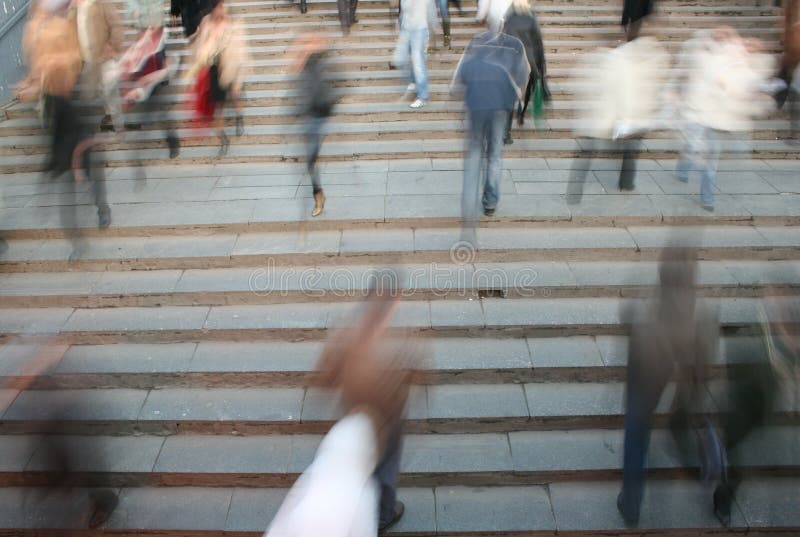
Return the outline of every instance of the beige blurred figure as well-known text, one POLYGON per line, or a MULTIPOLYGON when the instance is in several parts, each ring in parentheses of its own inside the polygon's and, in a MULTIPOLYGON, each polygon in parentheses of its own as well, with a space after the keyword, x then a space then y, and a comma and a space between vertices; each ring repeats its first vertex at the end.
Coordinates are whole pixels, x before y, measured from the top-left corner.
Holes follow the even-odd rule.
POLYGON ((230 14, 223 0, 213 0, 210 13, 204 17, 201 22, 192 45, 192 62, 186 76, 187 80, 194 80, 205 67, 210 68, 210 97, 215 105, 213 126, 217 131, 220 138, 220 147, 219 156, 226 156, 229 146, 229 140, 224 130, 224 107, 231 101, 236 110, 236 136, 243 135, 244 127, 240 97, 248 54, 244 38, 244 31, 234 16, 230 14))
POLYGON ((373 537, 393 524, 402 516, 405 507, 396 498, 401 442, 400 425, 408 397, 417 353, 411 341, 394 339, 389 343, 385 338, 387 328, 397 305, 397 298, 375 294, 369 299, 362 315, 353 328, 342 330, 326 346, 320 360, 316 383, 340 390, 340 404, 344 415, 323 439, 312 463, 294 485, 266 533, 267 537, 373 537))
POLYGON ((580 155, 590 161, 584 164, 577 159, 568 186, 567 203, 578 204, 581 200, 586 174, 590 169, 591 159, 598 145, 610 141, 616 150, 622 151, 622 162, 618 184, 619 191, 633 191, 635 187, 636 163, 640 148, 640 137, 657 125, 666 75, 669 71, 670 57, 662 45, 653 37, 642 37, 612 49, 600 49, 584 57, 574 76, 578 85, 577 99, 588 102, 586 108, 581 109, 575 134, 584 139, 585 148, 580 155))
POLYGON ((74 4, 76 11, 78 35, 81 54, 84 64, 81 83, 83 99, 94 99, 98 97, 102 99, 106 114, 101 123, 101 129, 123 131, 124 124, 119 86, 120 75, 117 62, 123 51, 124 29, 119 8, 110 0, 75 0, 74 4))

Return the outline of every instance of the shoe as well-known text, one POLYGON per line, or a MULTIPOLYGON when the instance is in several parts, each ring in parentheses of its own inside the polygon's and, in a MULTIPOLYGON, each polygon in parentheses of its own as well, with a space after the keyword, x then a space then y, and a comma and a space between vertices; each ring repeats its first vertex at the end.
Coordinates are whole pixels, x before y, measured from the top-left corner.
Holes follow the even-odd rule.
POLYGON ((171 131, 167 136, 167 142, 169 149, 169 156, 171 160, 179 156, 180 144, 179 140, 176 135, 171 131))
POLYGON ((108 228, 111 222, 110 211, 111 210, 107 207, 98 210, 98 227, 102 229, 108 228))
POLYGON ((639 513, 632 514, 625 511, 623 507, 623 495, 621 491, 617 498, 617 508, 619 512, 622 517, 627 528, 637 527, 639 522, 639 513))
POLYGON ((732 498, 729 492, 723 485, 719 485, 715 490, 713 495, 714 511, 715 515, 723 526, 728 527, 731 521, 731 510, 732 498))
POLYGON ((513 138, 509 135, 504 138, 503 143, 505 145, 510 145, 514 143, 513 138))
POLYGON ((483 210, 484 215, 488 217, 490 217, 494 216, 496 209, 494 208, 488 208, 484 207, 483 210))
POLYGON ((89 521, 89 529, 96 529, 105 523, 113 513, 119 503, 119 499, 117 495, 110 491, 104 491, 104 494, 98 494, 93 500, 94 508, 89 521))
POLYGON ((714 212, 714 206, 712 205, 707 205, 705 204, 701 207, 706 211, 712 213, 714 212))
POLYGON ((315 204, 314 208, 310 216, 315 217, 319 216, 322 212, 324 208, 325 201, 325 197, 323 191, 321 190, 314 194, 315 204))
POLYGON ((444 46, 445 48, 450 49, 451 49, 451 36, 447 35, 445 35, 443 40, 444 46))
POLYGON ((389 521, 381 521, 379 524, 379 532, 383 532, 387 530, 397 523, 404 514, 405 507, 403 501, 397 501, 395 505, 394 513, 393 518, 389 521))
POLYGON ((677 175, 676 176, 677 180, 684 183, 688 183, 689 179, 688 174, 687 176, 677 175))
POLYGON ((425 105, 425 101, 422 100, 418 98, 415 101, 410 104, 410 108, 414 109, 418 109, 423 107, 425 105))
POLYGON ((236 116, 235 125, 235 129, 236 136, 242 136, 244 133, 244 127, 243 116, 239 115, 236 116))
POLYGON ((115 127, 114 127, 112 119, 110 115, 106 114, 102 119, 100 125, 100 130, 104 132, 115 131, 115 127))
POLYGON ((631 185, 632 186, 618 185, 619 190, 623 192, 631 192, 635 190, 635 186, 631 185))
POLYGON ((220 147, 218 157, 222 157, 227 155, 230 143, 228 138, 224 131, 220 131, 220 147))

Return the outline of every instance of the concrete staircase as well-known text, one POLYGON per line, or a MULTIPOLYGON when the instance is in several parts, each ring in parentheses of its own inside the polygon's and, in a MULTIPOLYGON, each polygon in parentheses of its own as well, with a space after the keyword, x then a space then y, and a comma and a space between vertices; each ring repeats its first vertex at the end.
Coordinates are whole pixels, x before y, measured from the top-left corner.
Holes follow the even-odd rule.
MULTIPOLYGON (((31 106, 12 105, 0 125, 2 205, 0 234, 9 241, 0 269, 0 535, 91 535, 80 515, 90 487, 112 487, 121 502, 102 531, 116 535, 255 536, 263 532, 292 482, 309 463, 323 434, 337 417, 333 395, 307 386, 326 335, 355 312, 376 268, 393 267, 404 294, 393 326, 418 330, 429 346, 425 383, 414 388, 408 410, 400 492, 408 511, 391 533, 407 535, 689 535, 800 534, 800 436, 796 392, 788 385, 768 427, 748 440, 743 452, 746 467, 731 526, 722 529, 711 512, 711 491, 697 482, 697 467, 683 464, 665 426, 673 391, 667 389, 651 444, 649 478, 639 531, 626 530, 614 506, 621 478, 626 337, 619 311, 656 282, 659 251, 678 237, 696 247, 701 260, 700 293, 718 306, 724 335, 703 406, 712 412, 725 408, 725 373, 748 357, 758 298, 767 286, 789 299, 798 293, 800 249, 797 146, 785 142, 788 126, 781 112, 759 122, 751 140, 731 142, 720 166, 717 211, 712 215, 699 208, 696 182, 685 185, 672 177, 678 144, 673 133, 653 132, 644 142, 635 192, 622 195, 615 190, 618 161, 613 151, 594 161, 581 206, 567 205, 563 195, 580 143, 573 138, 576 84, 568 74, 580 52, 619 42, 618 5, 599 0, 536 2, 547 49, 553 101, 543 129, 515 129, 515 144, 507 147, 497 216, 480 222, 477 250, 458 242, 464 123, 460 105, 446 89, 462 48, 476 31, 473 2, 453 22, 453 51, 431 48, 432 103, 416 113, 399 100, 406 83, 387 67, 396 35, 384 2, 362 2, 352 34, 335 40, 337 83, 343 96, 323 150, 323 183, 329 199, 323 216, 310 222, 311 190, 302 162, 301 129, 291 112, 294 94, 285 54, 296 30, 337 29, 335 2, 311 2, 307 16, 285 1, 230 3, 248 26, 253 61, 245 98, 246 134, 232 140, 229 156, 217 159, 216 138, 187 140, 178 159, 169 161, 162 131, 165 113, 180 120, 181 135, 191 134, 177 103, 186 84, 175 80, 157 95, 159 113, 139 118, 142 128, 103 148, 113 226, 99 231, 87 184, 50 181, 40 175, 47 142, 31 106), (65 495, 46 491, 56 477, 42 435, 60 417, 58 444, 84 456, 70 477, 80 488, 65 495), (74 247, 59 229, 61 207, 75 204, 87 248, 78 262, 67 261, 74 247), (30 365, 44 360, 54 366, 34 382, 30 365), (132 163, 145 165, 146 180, 132 163)), ((673 52, 696 29, 728 23, 778 49, 779 11, 746 0, 685 2, 659 1, 660 36, 673 52)), ((174 58, 184 54, 185 41, 173 30, 169 49, 174 58)))

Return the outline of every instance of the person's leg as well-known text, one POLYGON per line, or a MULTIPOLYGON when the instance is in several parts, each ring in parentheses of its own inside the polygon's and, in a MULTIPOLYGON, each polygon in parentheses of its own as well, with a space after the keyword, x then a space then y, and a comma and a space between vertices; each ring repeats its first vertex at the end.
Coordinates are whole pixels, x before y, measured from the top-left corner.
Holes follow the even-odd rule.
POLYGON ((413 30, 411 33, 411 57, 414 80, 416 85, 417 99, 423 102, 427 102, 429 98, 428 75, 427 75, 425 51, 428 43, 429 33, 426 28, 421 30, 413 30))
POLYGON ((410 43, 411 37, 409 31, 401 28, 399 32, 398 38, 393 55, 392 61, 392 65, 397 68, 406 71, 410 79, 413 80, 413 72, 412 74, 409 67, 410 57, 410 43))
POLYGON ((213 127, 217 132, 220 139, 220 147, 218 155, 220 157, 227 155, 230 143, 224 129, 225 103, 224 101, 219 101, 216 106, 213 127))
POLYGON ((590 170, 593 154, 594 156, 595 142, 593 139, 584 139, 579 142, 586 147, 585 149, 577 153, 573 160, 573 163, 567 188, 566 202, 571 205, 579 204, 582 198, 586 177, 590 170), (580 160, 585 159, 585 163, 580 160))
POLYGON ((513 143, 513 139, 511 136, 511 132, 513 120, 514 111, 513 109, 507 114, 507 119, 504 126, 504 131, 503 142, 505 145, 509 145, 513 143))
POLYGON ((449 13, 448 0, 437 0, 437 5, 439 13, 441 18, 444 37, 444 48, 450 48, 451 33, 450 28, 450 20, 449 13))
POLYGON ((357 11, 358 0, 350 0, 349 24, 351 25, 358 22, 357 11))
POLYGON ((94 157, 91 150, 87 150, 82 157, 82 163, 85 175, 90 182, 91 189, 98 212, 98 227, 105 228, 109 226, 111 221, 111 213, 107 201, 105 179, 103 166, 93 161, 94 157))
POLYGON ((350 0, 337 0, 337 5, 339 18, 342 31, 345 35, 349 35, 350 25, 350 0))
POLYGON ((720 132, 710 128, 705 128, 704 132, 705 152, 703 156, 703 164, 701 172, 701 190, 700 194, 702 206, 708 210, 713 210, 715 201, 715 188, 716 176, 720 153, 720 132))
POLYGON ((316 163, 321 149, 322 137, 322 132, 325 122, 325 118, 319 117, 312 117, 308 119, 306 135, 307 161, 307 169, 311 180, 315 205, 312 211, 312 217, 316 217, 323 212, 325 199, 321 183, 320 174, 316 163))
POLYGON ((379 526, 381 530, 387 529, 392 524, 402 515, 402 508, 397 500, 397 489, 399 478, 400 462, 402 450, 402 423, 399 419, 392 427, 388 435, 386 448, 382 457, 375 470, 374 474, 380 486, 379 519, 379 526))
POLYGON ((639 153, 640 141, 637 139, 629 139, 625 140, 621 140, 620 143, 623 152, 621 169, 620 173, 618 186, 621 191, 633 191, 635 187, 636 163, 639 153))
POLYGON ((486 138, 487 150, 487 171, 482 202, 484 211, 488 215, 494 213, 500 196, 500 184, 502 172, 502 156, 504 129, 509 114, 506 110, 492 111, 487 126, 488 130, 486 138))
POLYGON ((469 240, 474 240, 475 228, 477 217, 481 183, 482 156, 483 152, 485 124, 491 112, 485 111, 472 111, 468 113, 469 121, 467 139, 467 148, 464 166, 464 176, 462 194, 462 217, 463 235, 469 240))

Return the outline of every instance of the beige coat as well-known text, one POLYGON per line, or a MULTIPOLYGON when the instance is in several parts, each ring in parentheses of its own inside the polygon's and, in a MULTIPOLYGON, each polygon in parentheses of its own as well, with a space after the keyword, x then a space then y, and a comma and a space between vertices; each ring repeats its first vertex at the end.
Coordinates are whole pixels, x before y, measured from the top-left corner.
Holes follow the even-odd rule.
POLYGON ((582 106, 579 110, 579 123, 576 131, 577 135, 611 140, 617 130, 624 127, 631 131, 645 131, 656 122, 662 105, 661 97, 666 74, 670 64, 669 55, 654 38, 642 37, 613 49, 601 49, 587 56, 575 76, 579 84, 579 94, 582 106))
POLYGON ((65 15, 52 15, 39 12, 34 14, 26 27, 23 42, 24 53, 30 68, 29 79, 33 85, 29 90, 32 98, 38 97, 39 90, 50 95, 69 95, 75 86, 81 71, 82 62, 78 41, 75 11, 71 10, 65 15))
POLYGON ((749 131, 752 127, 752 120, 769 112, 774 103, 770 96, 760 91, 761 87, 774 72, 775 62, 770 55, 748 51, 742 41, 738 39, 719 41, 708 35, 701 35, 685 43, 683 57, 687 81, 682 90, 681 101, 684 116, 688 121, 723 131, 749 131))
POLYGON ((220 74, 220 85, 224 88, 229 88, 233 95, 237 96, 241 90, 244 73, 244 64, 249 59, 244 39, 244 33, 237 21, 227 15, 220 21, 213 19, 211 15, 207 15, 201 22, 193 47, 193 53, 194 61, 187 74, 187 79, 193 79, 203 67, 212 65, 217 57, 219 58, 220 74))
POLYGON ((93 64, 98 64, 117 56, 122 52, 123 47, 124 29, 117 7, 109 0, 78 0, 77 7, 78 35, 84 61, 93 64))

